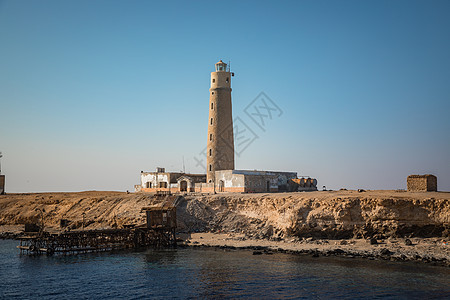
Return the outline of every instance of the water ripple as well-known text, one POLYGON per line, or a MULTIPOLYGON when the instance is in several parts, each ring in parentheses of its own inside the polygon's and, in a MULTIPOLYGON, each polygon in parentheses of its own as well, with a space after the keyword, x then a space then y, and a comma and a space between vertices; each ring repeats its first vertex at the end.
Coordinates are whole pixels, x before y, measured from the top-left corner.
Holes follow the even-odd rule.
POLYGON ((243 251, 227 251, 211 249, 186 249, 155 251, 87 254, 68 256, 38 257, 20 256, 16 248, 17 241, 0 240, 0 298, 41 299, 86 299, 109 298, 120 299, 165 298, 186 299, 197 298, 310 299, 351 299, 366 298, 401 299, 450 298, 450 272, 448 268, 409 263, 385 262, 343 258, 312 258, 308 256, 281 254, 253 256, 251 252, 243 251))

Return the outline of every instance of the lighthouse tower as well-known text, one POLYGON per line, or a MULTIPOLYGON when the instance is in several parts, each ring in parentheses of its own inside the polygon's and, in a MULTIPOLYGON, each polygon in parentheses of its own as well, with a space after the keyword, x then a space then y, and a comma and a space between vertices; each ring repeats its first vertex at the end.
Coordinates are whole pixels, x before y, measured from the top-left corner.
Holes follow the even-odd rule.
POLYGON ((222 170, 234 170, 234 149, 233 126, 232 112, 231 93, 231 78, 232 74, 226 64, 220 60, 215 66, 215 72, 211 72, 211 83, 209 109, 208 131, 207 144, 207 183, 215 183, 215 171, 222 170))

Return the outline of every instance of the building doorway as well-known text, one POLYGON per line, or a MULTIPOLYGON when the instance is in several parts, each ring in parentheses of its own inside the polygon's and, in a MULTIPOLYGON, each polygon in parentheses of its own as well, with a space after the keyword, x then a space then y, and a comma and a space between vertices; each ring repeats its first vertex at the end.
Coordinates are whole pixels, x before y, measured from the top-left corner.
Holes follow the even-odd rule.
POLYGON ((267 181, 266 184, 266 191, 269 192, 270 192, 270 181, 267 181))
POLYGON ((180 192, 187 192, 187 181, 184 180, 180 182, 180 192))
POLYGON ((221 180, 219 182, 219 192, 224 192, 224 182, 225 181, 221 180))

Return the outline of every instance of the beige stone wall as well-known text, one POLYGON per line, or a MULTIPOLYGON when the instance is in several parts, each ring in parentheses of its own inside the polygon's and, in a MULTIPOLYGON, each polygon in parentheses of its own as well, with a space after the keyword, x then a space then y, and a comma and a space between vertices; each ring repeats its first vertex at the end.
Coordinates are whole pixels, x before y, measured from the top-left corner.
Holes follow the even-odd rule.
POLYGON ((427 175, 409 175, 407 178, 407 187, 408 191, 437 191, 437 177, 433 175, 429 174, 425 174, 427 175))
POLYGON ((195 183, 195 192, 200 193, 213 193, 214 191, 214 184, 212 183, 195 183))
MULTIPOLYGON (((227 193, 225 192, 239 193, 248 192, 246 188, 242 187, 225 187, 223 191, 223 192, 227 193)), ((220 193, 220 191, 215 191, 218 193, 220 193)))
POLYGON ((245 186, 247 191, 252 192, 269 192, 278 191, 277 176, 275 175, 246 175, 245 178, 245 186))
POLYGON ((215 171, 222 170, 230 170, 234 169, 234 149, 233 126, 232 113, 231 90, 231 73, 224 71, 211 72, 211 81, 208 126, 207 145, 207 182, 215 182, 215 171))

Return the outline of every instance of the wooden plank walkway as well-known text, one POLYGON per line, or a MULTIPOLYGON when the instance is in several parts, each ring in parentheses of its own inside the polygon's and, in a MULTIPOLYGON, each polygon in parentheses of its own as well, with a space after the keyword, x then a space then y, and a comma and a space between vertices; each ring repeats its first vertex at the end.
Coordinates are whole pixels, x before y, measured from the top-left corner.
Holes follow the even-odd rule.
POLYGON ((130 249, 136 249, 146 247, 159 248, 176 247, 175 228, 163 228, 159 229, 139 228, 133 228, 131 229, 117 229, 95 230, 65 232, 57 234, 50 234, 45 232, 32 236, 19 237, 20 245, 16 247, 21 250, 21 253, 28 254, 45 254, 49 255, 57 253, 69 254, 130 249))

